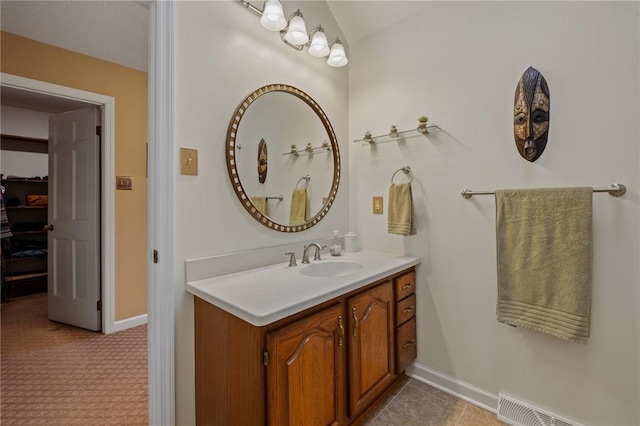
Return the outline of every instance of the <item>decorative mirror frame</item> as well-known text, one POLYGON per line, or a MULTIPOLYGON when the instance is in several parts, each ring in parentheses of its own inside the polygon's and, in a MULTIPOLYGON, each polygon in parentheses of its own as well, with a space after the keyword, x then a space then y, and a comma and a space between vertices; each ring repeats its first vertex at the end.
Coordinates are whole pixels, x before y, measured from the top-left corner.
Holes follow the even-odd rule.
POLYGON ((328 118, 320 106, 307 94, 301 90, 289 85, 281 84, 271 84, 260 88, 248 95, 238 106, 228 127, 225 149, 228 174, 234 190, 242 205, 252 217, 264 226, 277 231, 289 233, 304 231, 315 225, 327 214, 335 199, 340 179, 340 153, 335 133, 328 118), (276 222, 263 214, 255 207, 246 193, 240 181, 235 159, 236 136, 242 117, 250 105, 261 96, 273 92, 284 92, 296 96, 307 104, 316 114, 321 121, 328 135, 333 153, 333 163, 334 167, 332 185, 326 202, 317 214, 301 225, 284 225, 276 222))

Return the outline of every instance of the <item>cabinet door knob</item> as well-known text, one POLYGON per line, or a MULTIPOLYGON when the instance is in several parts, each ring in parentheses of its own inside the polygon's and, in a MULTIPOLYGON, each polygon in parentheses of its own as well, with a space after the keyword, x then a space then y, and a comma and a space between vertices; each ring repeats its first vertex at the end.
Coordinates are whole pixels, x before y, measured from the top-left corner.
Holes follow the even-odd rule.
POLYGON ((343 346, 343 337, 345 333, 345 332, 342 321, 342 316, 339 316, 338 318, 339 336, 339 346, 343 346))
POLYGON ((53 231, 54 229, 54 225, 52 224, 47 224, 49 225, 45 225, 43 228, 44 231, 53 231))

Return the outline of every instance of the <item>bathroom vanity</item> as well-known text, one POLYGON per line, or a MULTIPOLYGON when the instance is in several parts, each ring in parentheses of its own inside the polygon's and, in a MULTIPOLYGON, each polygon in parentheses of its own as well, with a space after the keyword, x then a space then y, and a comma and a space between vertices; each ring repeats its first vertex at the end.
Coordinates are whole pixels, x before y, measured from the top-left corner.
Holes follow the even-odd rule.
POLYGON ((196 420, 198 425, 340 425, 355 424, 389 391, 416 357, 415 267, 420 260, 413 257, 396 257, 378 253, 360 252, 295 267, 276 265, 187 283, 187 290, 194 295, 195 333, 196 420), (338 263, 353 263, 362 267, 345 272, 338 263), (320 273, 310 272, 303 269, 318 265, 320 273), (336 276, 314 276, 331 274, 334 269, 336 276))

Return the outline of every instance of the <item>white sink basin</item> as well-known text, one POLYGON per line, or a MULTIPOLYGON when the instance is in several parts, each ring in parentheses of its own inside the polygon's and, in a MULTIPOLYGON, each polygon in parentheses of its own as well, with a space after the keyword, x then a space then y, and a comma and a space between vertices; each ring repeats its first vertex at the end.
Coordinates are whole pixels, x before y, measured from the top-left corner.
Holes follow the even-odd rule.
POLYGON ((303 275, 313 277, 333 277, 349 275, 358 271, 362 268, 362 265, 358 263, 345 261, 322 261, 320 262, 311 264, 300 269, 300 273, 303 275))

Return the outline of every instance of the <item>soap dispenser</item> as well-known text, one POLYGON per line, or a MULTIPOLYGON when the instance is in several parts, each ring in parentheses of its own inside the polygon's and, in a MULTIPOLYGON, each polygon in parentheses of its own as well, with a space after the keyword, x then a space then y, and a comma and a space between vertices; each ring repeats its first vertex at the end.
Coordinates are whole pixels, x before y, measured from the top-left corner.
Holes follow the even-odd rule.
POLYGON ((334 233, 330 249, 330 252, 332 256, 340 256, 342 251, 342 247, 341 246, 340 241, 337 229, 334 233))

